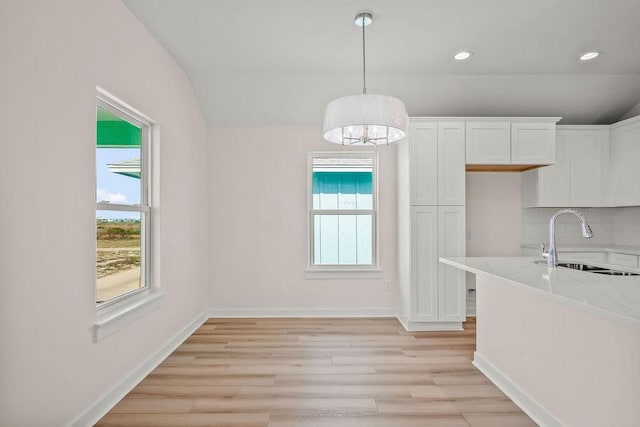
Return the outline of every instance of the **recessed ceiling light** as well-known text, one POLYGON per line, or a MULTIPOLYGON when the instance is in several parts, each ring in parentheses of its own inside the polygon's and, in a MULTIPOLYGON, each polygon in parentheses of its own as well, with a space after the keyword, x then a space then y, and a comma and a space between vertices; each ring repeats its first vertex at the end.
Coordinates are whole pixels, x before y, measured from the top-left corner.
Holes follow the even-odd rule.
POLYGON ((454 59, 459 60, 464 60, 469 58, 470 56, 471 58, 472 53, 467 51, 463 51, 458 53, 454 56, 454 59))
POLYGON ((582 61, 586 61, 591 60, 599 56, 599 53, 597 52, 588 52, 581 55, 579 59, 582 61))

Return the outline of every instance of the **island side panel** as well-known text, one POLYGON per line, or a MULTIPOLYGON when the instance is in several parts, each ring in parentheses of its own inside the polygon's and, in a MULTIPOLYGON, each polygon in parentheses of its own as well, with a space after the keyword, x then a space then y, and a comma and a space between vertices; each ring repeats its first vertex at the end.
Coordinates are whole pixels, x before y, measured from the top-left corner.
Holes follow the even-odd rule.
MULTIPOLYGON (((518 288, 506 280, 482 274, 477 274, 477 365, 483 370, 481 361, 487 362, 505 379, 507 384, 523 392, 541 407, 557 421, 565 426, 640 426, 640 329, 597 316, 541 295, 518 288)), ((549 420, 543 416, 537 422, 553 425, 549 420)))

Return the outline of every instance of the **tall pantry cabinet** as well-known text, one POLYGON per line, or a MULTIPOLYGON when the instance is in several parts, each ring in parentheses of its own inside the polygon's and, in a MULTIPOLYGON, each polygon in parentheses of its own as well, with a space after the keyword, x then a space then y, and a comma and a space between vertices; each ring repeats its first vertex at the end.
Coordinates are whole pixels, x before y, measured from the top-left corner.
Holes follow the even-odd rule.
POLYGON ((466 315, 466 288, 464 272, 438 262, 439 257, 465 256, 465 121, 411 118, 408 139, 398 145, 398 248, 399 286, 401 298, 401 313, 399 318, 408 331, 430 330, 460 330, 466 315))

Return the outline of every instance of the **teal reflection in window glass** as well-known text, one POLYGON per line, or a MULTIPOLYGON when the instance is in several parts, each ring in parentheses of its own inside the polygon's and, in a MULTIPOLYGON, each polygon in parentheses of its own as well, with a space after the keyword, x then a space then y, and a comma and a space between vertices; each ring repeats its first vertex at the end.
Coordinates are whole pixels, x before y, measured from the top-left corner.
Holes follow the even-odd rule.
POLYGON ((313 172, 313 210, 337 209, 342 210, 368 210, 373 209, 373 195, 372 172, 368 171, 362 172, 313 172))

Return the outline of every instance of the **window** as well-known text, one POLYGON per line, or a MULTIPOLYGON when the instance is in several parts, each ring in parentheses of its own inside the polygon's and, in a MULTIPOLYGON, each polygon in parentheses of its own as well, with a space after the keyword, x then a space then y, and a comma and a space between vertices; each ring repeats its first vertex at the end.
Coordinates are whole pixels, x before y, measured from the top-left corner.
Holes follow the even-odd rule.
POLYGON ((96 303, 100 309, 138 294, 151 288, 150 273, 150 175, 151 122, 141 114, 105 92, 98 90, 96 125, 96 303))
POLYGON ((376 240, 377 228, 376 220, 377 208, 377 182, 376 172, 377 160, 376 153, 353 152, 341 153, 309 153, 309 160, 309 271, 320 271, 377 270, 377 244, 376 240))

